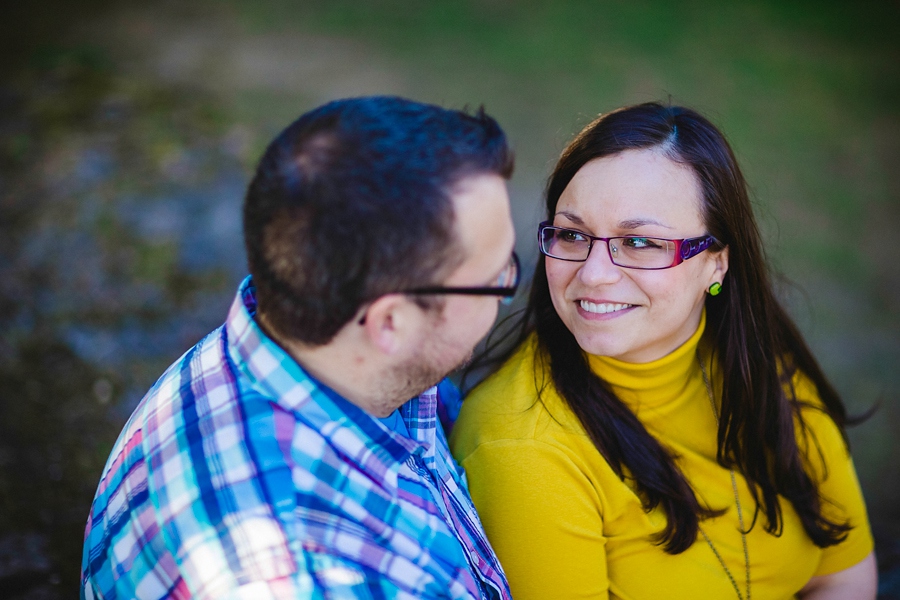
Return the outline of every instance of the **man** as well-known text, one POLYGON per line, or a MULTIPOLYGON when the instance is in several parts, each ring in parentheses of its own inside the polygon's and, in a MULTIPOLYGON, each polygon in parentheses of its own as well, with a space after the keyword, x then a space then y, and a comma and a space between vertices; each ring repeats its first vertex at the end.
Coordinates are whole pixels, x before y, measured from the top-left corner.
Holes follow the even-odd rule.
POLYGON ((148 392, 125 427, 104 470, 87 527, 83 563, 83 598, 510 598, 506 581, 474 510, 462 474, 450 456, 437 413, 441 378, 467 359, 496 318, 498 298, 512 296, 518 282, 518 264, 512 252, 514 236, 505 181, 512 173, 512 158, 499 125, 481 112, 473 116, 389 96, 336 101, 309 112, 287 128, 267 149, 245 199, 244 228, 251 275, 241 286, 225 323, 187 352, 148 392))

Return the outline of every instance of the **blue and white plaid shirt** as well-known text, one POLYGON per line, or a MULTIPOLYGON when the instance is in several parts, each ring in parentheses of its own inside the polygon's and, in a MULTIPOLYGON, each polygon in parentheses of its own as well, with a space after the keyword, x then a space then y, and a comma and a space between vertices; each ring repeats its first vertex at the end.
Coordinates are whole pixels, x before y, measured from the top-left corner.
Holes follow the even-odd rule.
POLYGON ((167 370, 138 406, 118 439, 102 475, 86 529, 82 569, 82 597, 87 599, 144 598, 279 598, 510 598, 508 586, 474 509, 461 471, 452 459, 438 417, 438 387, 429 390, 400 408, 411 438, 395 433, 351 403, 326 393, 256 325, 254 288, 249 277, 241 286, 226 323, 203 339, 167 370))

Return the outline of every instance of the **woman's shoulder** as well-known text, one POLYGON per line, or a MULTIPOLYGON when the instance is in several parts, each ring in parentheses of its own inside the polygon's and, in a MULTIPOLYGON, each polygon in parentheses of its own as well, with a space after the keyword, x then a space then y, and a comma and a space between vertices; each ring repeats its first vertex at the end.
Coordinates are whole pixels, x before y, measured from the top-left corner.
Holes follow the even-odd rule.
POLYGON ((828 411, 813 380, 799 370, 796 370, 785 385, 787 394, 796 404, 795 429, 798 445, 816 479, 820 481, 826 477, 829 463, 849 460, 849 451, 843 431, 828 411))
POLYGON ((816 429, 827 428, 837 428, 825 405, 813 380, 799 369, 795 369, 790 377, 786 377, 784 386, 787 397, 795 402, 799 415, 807 425, 816 429))
POLYGON ((501 366, 498 370, 488 376, 469 392, 465 399, 465 403, 473 407, 484 409, 502 406, 505 410, 514 407, 519 408, 535 399, 546 385, 545 379, 549 379, 549 371, 544 367, 543 360, 538 348, 536 338, 532 336, 525 340, 501 366))
POLYGON ((555 391, 549 370, 537 346, 536 339, 532 336, 524 341, 500 368, 477 385, 464 399, 458 420, 453 430, 451 442, 454 452, 466 454, 483 443, 504 440, 552 441, 562 436, 583 435, 583 429, 568 407, 555 391))

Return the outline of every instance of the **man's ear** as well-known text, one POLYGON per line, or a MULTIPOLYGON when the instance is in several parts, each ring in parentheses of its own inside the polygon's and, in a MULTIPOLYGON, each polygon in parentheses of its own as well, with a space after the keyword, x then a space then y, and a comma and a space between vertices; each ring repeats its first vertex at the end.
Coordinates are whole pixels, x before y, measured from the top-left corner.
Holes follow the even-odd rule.
POLYGON ((402 351, 416 335, 419 330, 418 323, 423 317, 422 310, 402 294, 388 294, 378 298, 368 305, 359 321, 369 342, 384 354, 393 355, 402 351))

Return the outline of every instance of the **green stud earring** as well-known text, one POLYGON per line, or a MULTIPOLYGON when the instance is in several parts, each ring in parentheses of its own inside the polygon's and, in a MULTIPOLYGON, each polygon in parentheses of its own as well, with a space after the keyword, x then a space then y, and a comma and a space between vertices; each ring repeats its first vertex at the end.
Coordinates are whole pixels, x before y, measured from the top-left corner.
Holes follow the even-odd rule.
POLYGON ((722 284, 718 282, 714 282, 714 283, 710 285, 708 291, 711 296, 716 296, 720 294, 722 290, 722 284))

